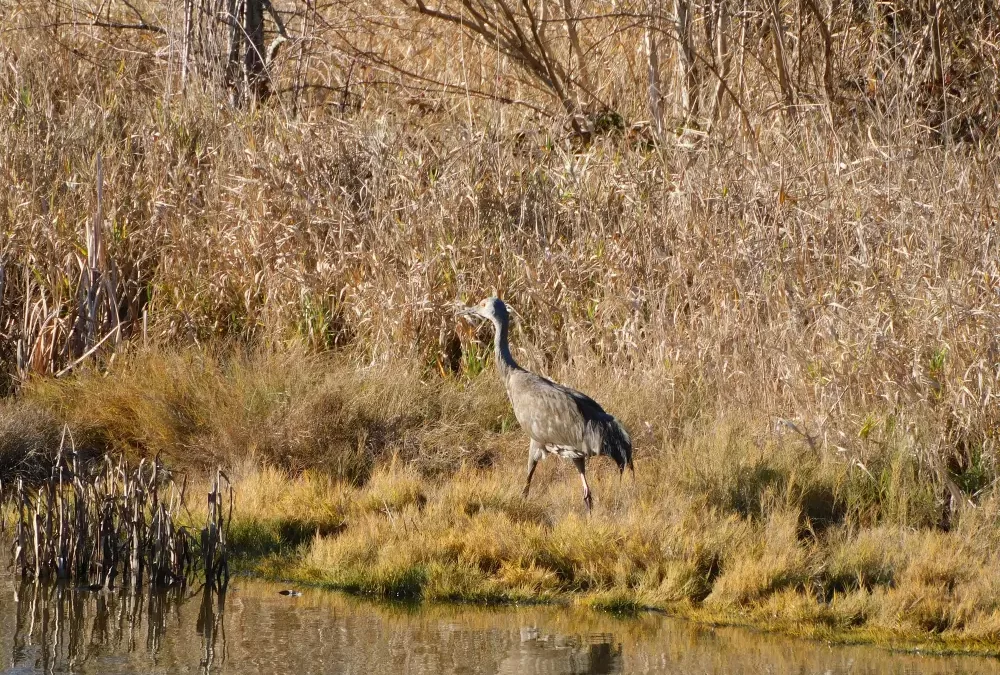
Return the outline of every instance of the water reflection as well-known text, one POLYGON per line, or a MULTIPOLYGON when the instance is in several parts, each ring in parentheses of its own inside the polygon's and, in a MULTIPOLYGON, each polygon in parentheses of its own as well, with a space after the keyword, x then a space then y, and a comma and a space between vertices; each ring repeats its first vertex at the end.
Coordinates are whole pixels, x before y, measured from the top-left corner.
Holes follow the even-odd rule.
POLYGON ((567 650, 567 673, 593 675, 604 675, 623 672, 622 663, 622 646, 612 634, 602 633, 580 636, 542 635, 538 628, 532 626, 520 628, 521 649, 503 662, 502 672, 520 673, 531 672, 534 665, 545 660, 548 650, 567 650))
POLYGON ((232 586, 227 596, 188 590, 130 593, 80 590, 68 586, 23 584, 0 575, 0 654, 10 656, 7 672, 142 673, 400 673, 604 674, 621 673, 655 673, 659 674, 786 673, 846 675, 930 673, 1000 674, 1000 662, 988 659, 931 658, 860 647, 831 647, 815 642, 794 641, 737 629, 710 629, 650 614, 626 620, 582 609, 561 607, 481 608, 461 606, 415 606, 371 603, 317 590, 306 590, 301 597, 280 596, 278 586, 243 581, 232 586))
MULTIPOLYGON (((22 669, 27 666, 38 672, 75 671, 95 658, 100 659, 114 652, 129 653, 140 651, 156 656, 169 634, 168 623, 184 624, 179 609, 196 595, 202 597, 196 626, 203 648, 201 671, 209 673, 219 658, 225 659, 224 615, 225 595, 213 592, 208 588, 192 593, 181 588, 104 591, 75 587, 65 583, 38 584, 25 580, 13 582, 13 611, 8 614, 4 603, 0 603, 0 612, 13 617, 11 669, 22 669), (217 644, 221 641, 223 647, 218 651, 217 644)), ((0 622, 0 627, 7 629, 6 622, 0 622)))
POLYGON ((204 655, 199 665, 203 672, 211 672, 216 664, 216 659, 218 654, 219 666, 225 663, 226 650, 224 618, 225 612, 226 591, 215 592, 207 585, 201 593, 201 602, 196 627, 201 639, 204 655), (217 642, 222 646, 217 653, 217 642))

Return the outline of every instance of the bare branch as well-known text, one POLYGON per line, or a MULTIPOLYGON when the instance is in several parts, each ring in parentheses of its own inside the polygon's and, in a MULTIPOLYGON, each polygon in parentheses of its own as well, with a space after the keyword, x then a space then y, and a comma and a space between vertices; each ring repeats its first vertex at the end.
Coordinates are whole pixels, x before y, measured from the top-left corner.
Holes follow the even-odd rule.
POLYGON ((823 42, 824 54, 824 88, 828 101, 833 102, 835 99, 835 90, 833 82, 833 69, 832 36, 828 25, 816 0, 803 0, 817 20, 823 42))
POLYGON ((43 24, 38 24, 38 28, 81 27, 95 27, 114 30, 131 30, 156 33, 166 35, 167 31, 163 28, 157 25, 141 23, 125 23, 111 22, 94 19, 90 21, 62 21, 43 24))

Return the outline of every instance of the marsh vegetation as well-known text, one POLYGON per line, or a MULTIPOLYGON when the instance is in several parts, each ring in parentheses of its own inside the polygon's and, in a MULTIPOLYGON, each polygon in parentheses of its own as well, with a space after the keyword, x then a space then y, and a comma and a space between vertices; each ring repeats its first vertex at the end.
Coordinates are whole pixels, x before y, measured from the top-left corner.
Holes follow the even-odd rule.
POLYGON ((609 608, 660 607, 706 620, 748 623, 818 636, 995 651, 1000 643, 997 430, 1000 426, 1000 240, 997 236, 997 18, 989 3, 906 5, 880 2, 627 3, 609 14, 600 3, 522 4, 493 39, 428 11, 503 13, 507 3, 383 4, 276 2, 263 30, 269 59, 229 59, 226 11, 210 3, 16 3, 1 17, 0 94, 0 351, 5 402, 0 412, 0 480, 40 481, 50 476, 64 423, 82 456, 161 460, 196 483, 224 465, 237 494, 230 546, 248 569, 387 596, 489 600, 578 600, 609 608), (531 500, 519 498, 526 445, 491 368, 489 338, 454 319, 454 302, 502 295, 516 312, 511 338, 518 362, 590 393, 623 421, 635 441, 638 483, 619 485, 616 471, 594 463, 597 503, 589 521, 580 512, 574 479, 557 463, 542 465, 531 500), (518 43, 537 12, 547 12, 548 38, 518 43))

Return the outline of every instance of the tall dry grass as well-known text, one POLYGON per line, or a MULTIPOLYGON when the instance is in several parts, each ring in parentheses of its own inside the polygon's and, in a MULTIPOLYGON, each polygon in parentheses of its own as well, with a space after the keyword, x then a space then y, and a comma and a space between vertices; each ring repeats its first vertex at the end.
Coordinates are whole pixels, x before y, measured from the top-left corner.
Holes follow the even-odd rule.
POLYGON ((614 134, 577 149, 512 109, 481 104, 470 121, 462 111, 425 113, 369 86, 364 110, 347 116, 320 105, 295 118, 279 103, 249 112, 225 109, 211 91, 170 96, 171 68, 150 50, 151 35, 106 41, 93 31, 32 28, 47 17, 28 3, 8 17, 4 29, 20 38, 6 52, 5 192, 5 351, 10 382, 69 367, 84 346, 74 344, 85 225, 95 215, 95 156, 103 155, 106 273, 117 289, 113 339, 186 342, 222 337, 269 345, 299 339, 318 350, 348 344, 361 362, 414 357, 433 369, 462 372, 481 353, 448 312, 453 302, 497 291, 509 299, 522 319, 515 339, 530 361, 557 373, 565 363, 612 366, 622 373, 654 371, 671 380, 711 382, 716 396, 744 390, 792 414, 809 407, 813 416, 929 402, 957 425, 988 428, 996 359, 996 300, 992 145, 935 146, 894 112, 846 117, 834 129, 822 114, 805 114, 794 128, 760 117, 759 152, 720 134, 693 148, 677 143, 652 148, 614 134), (113 56, 124 45, 140 52, 130 58, 113 56))

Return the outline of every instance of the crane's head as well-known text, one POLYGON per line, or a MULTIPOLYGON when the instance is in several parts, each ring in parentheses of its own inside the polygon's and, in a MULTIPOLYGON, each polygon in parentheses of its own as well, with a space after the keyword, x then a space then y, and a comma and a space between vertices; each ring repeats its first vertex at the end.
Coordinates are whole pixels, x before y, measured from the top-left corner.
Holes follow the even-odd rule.
POLYGON ((504 324, 509 320, 509 316, 507 308, 503 301, 494 296, 485 299, 476 305, 471 306, 464 309, 459 312, 460 315, 480 318, 490 320, 497 324, 504 324))

